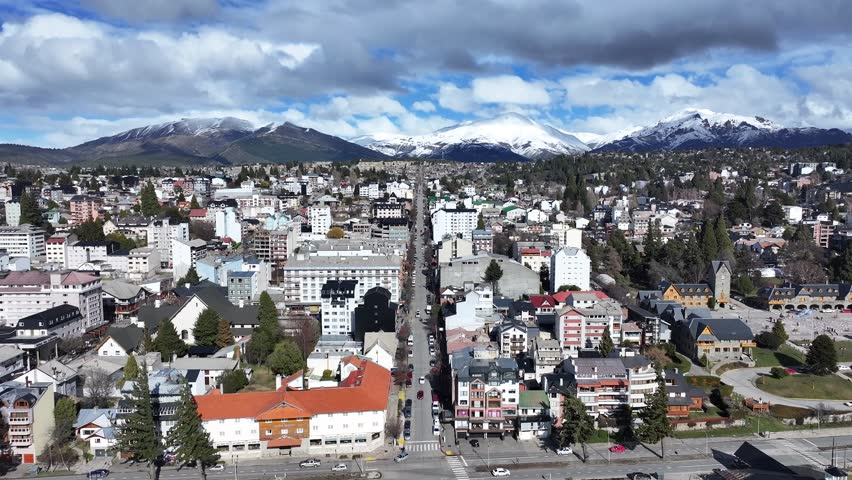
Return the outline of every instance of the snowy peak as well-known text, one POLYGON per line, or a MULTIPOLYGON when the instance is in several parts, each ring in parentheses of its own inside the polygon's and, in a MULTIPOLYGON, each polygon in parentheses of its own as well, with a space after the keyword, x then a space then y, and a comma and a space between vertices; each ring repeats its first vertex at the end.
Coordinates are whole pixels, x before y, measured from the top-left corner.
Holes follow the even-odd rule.
POLYGON ((502 158, 516 160, 547 158, 562 154, 574 154, 590 150, 587 145, 572 135, 549 125, 542 124, 525 116, 515 113, 507 113, 492 118, 468 121, 438 130, 430 134, 408 137, 385 134, 380 134, 358 137, 351 141, 388 155, 398 157, 442 158, 455 159, 462 161, 492 160, 502 158))
POLYGON ((243 132, 247 134, 254 131, 254 127, 250 122, 232 117, 222 118, 191 118, 133 129, 107 138, 112 139, 112 143, 133 140, 144 140, 177 135, 188 136, 208 136, 226 132, 243 132))

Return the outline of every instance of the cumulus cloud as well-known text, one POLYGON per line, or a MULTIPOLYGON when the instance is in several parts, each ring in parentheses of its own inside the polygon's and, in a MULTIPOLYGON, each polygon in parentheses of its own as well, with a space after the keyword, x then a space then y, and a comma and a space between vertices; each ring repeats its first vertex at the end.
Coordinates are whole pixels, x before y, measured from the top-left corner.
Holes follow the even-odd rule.
POLYGON ((546 89, 542 84, 535 82, 528 82, 517 76, 504 75, 477 79, 472 82, 472 91, 474 99, 480 103, 502 103, 522 105, 546 105, 551 101, 546 89))
POLYGON ((471 89, 460 88, 453 84, 449 83, 442 83, 439 87, 436 97, 439 104, 442 108, 458 112, 467 113, 473 112, 477 108, 477 104, 473 99, 471 89))
POLYGON ((417 101, 412 104, 412 109, 423 112, 432 112, 436 110, 435 106, 432 102, 426 101, 417 101))
POLYGON ((219 11, 219 5, 217 0, 147 0, 143 1, 131 0, 83 0, 82 5, 105 16, 132 22, 169 21, 188 19, 208 18, 216 15, 219 11))

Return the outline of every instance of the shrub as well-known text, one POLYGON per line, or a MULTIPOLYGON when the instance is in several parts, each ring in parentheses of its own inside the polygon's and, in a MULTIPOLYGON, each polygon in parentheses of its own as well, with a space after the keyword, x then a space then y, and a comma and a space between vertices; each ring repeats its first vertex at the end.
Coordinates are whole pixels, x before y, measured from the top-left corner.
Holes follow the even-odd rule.
POLYGON ((768 349, 773 350, 777 350, 781 346, 783 342, 778 336, 773 333, 769 331, 764 331, 755 336, 755 341, 759 347, 768 349))
POLYGON ((789 373, 784 368, 780 367, 772 367, 770 371, 771 375, 776 378, 779 379, 789 376, 789 373))

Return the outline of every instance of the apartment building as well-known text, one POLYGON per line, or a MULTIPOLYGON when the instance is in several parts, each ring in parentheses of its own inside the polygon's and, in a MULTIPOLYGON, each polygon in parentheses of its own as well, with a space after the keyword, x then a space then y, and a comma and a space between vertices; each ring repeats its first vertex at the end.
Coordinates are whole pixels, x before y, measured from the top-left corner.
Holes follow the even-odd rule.
POLYGON ((535 272, 541 272, 543 265, 549 270, 551 261, 552 251, 544 248, 529 247, 519 249, 517 261, 535 272))
POLYGON ((247 271, 228 271, 227 276, 228 299, 232 304, 239 305, 244 305, 257 302, 261 293, 258 284, 259 272, 247 271))
POLYGON ((21 208, 20 201, 16 200, 12 200, 5 202, 6 226, 19 226, 21 217, 21 208))
POLYGON ((550 270, 550 284, 552 292, 556 292, 561 286, 568 285, 575 285, 581 290, 590 290, 591 260, 583 249, 571 247, 565 247, 551 255, 550 270))
POLYGON ((604 414, 614 413, 630 402, 630 382, 628 372, 620 358, 572 358, 565 366, 567 372, 573 375, 576 382, 577 396, 585 405, 588 413, 594 417, 604 414))
POLYGON ((78 225, 87 221, 96 220, 100 217, 100 211, 103 206, 103 200, 98 197, 87 195, 76 195, 70 198, 71 225, 78 225))
POLYGON ((15 257, 19 256, 28 257, 33 260, 46 258, 45 231, 40 228, 27 224, 18 226, 14 227, 8 226, 4 227, 0 227, 0 249, 5 250, 11 257, 15 257))
POLYGON ((165 268, 171 267, 174 258, 172 249, 174 244, 174 240, 189 241, 189 223, 171 223, 170 219, 166 218, 161 220, 156 220, 150 223, 146 229, 147 246, 155 248, 159 251, 161 263, 165 268))
POLYGON ((470 256, 474 254, 474 247, 472 241, 457 237, 451 237, 443 240, 440 247, 437 251, 438 253, 438 261, 441 265, 449 263, 453 259, 470 256))
POLYGON ((239 217, 233 208, 229 207, 215 213, 215 233, 218 238, 229 238, 236 242, 242 242, 242 226, 239 217))
POLYGON ((53 384, 28 384, 22 385, 15 382, 0 384, 0 401, 4 407, 2 412, 8 423, 8 443, 14 455, 20 458, 23 464, 36 464, 36 459, 50 442, 51 433, 54 427, 54 389, 53 384))
POLYGON ((472 232, 476 229, 478 218, 478 214, 475 209, 455 208, 442 208, 432 213, 432 241, 436 244, 448 237, 452 238, 460 235, 464 239, 472 241, 472 232))
POLYGON ((325 235, 331 228, 332 223, 331 210, 329 206, 325 205, 315 205, 308 208, 308 218, 312 233, 316 235, 325 235))
POLYGON ((375 202, 372 207, 372 217, 379 219, 402 219, 406 218, 404 206, 403 204, 397 202, 395 197, 393 197, 387 202, 375 202))
POLYGON ((615 340, 621 338, 621 327, 624 317, 624 311, 618 303, 608 298, 602 300, 593 294, 579 295, 575 292, 568 299, 587 306, 581 307, 571 304, 556 310, 556 334, 566 355, 574 357, 578 356, 580 351, 594 349, 599 345, 605 329, 609 328, 611 338, 615 340), (593 299, 593 303, 589 306, 587 300, 593 299))
POLYGON ((102 283, 99 277, 79 272, 49 272, 28 271, 24 272, 11 272, 4 278, 0 280, 0 323, 13 327, 22 318, 39 313, 54 306, 69 305, 79 308, 82 319, 82 327, 84 332, 104 323, 102 299, 102 283))
POLYGON ((66 246, 65 251, 65 268, 72 270, 81 269, 89 270, 83 266, 93 263, 105 264, 109 264, 113 263, 111 257, 118 251, 120 246, 117 242, 107 241, 78 241, 66 246))
POLYGON ((310 256, 300 253, 293 257, 282 270, 285 300, 288 304, 295 303, 321 305, 321 287, 331 280, 357 280, 355 295, 360 298, 373 287, 380 286, 387 289, 391 294, 391 302, 399 302, 400 284, 402 272, 402 258, 396 255, 378 256, 379 255, 363 256, 355 252, 339 252, 334 256, 310 256))
POLYGON ((60 265, 66 265, 66 248, 71 244, 76 243, 77 237, 72 233, 56 233, 47 240, 45 245, 46 249, 46 261, 49 263, 56 263, 60 265))
POLYGON ((321 322, 323 335, 351 335, 354 330, 354 319, 353 315, 358 301, 361 297, 356 297, 355 293, 357 286, 357 280, 331 280, 322 285, 321 296, 321 322))
POLYGON ((528 336, 527 327, 522 321, 514 319, 510 319, 505 321, 499 326, 498 341, 501 357, 514 358, 528 351, 528 336))
POLYGON ((493 231, 489 228, 484 229, 476 229, 471 232, 471 236, 474 246, 474 251, 476 254, 489 253, 493 252, 493 231))
POLYGON ((574 248, 582 248, 582 230, 563 223, 556 223, 551 228, 551 236, 555 248, 573 247, 574 248))
POLYGON ((128 255, 128 266, 127 273, 131 278, 141 280, 149 277, 157 273, 160 268, 160 253, 156 248, 150 247, 133 248, 128 255))
POLYGON ((82 328, 83 320, 78 308, 71 305, 59 305, 17 320, 15 327, 15 337, 43 337, 54 335, 62 339, 76 338, 81 336, 84 332, 82 328))
POLYGON ((515 423, 518 416, 519 399, 521 387, 518 365, 514 359, 506 358, 484 358, 470 348, 452 356, 453 378, 453 400, 455 413, 454 417, 456 436, 466 438, 482 436, 486 438, 490 435, 504 437, 515 431, 515 423))
POLYGON ((196 267, 198 261, 207 255, 207 244, 204 240, 198 239, 188 240, 174 239, 172 248, 173 256, 174 279, 177 281, 186 275, 189 270, 196 267))

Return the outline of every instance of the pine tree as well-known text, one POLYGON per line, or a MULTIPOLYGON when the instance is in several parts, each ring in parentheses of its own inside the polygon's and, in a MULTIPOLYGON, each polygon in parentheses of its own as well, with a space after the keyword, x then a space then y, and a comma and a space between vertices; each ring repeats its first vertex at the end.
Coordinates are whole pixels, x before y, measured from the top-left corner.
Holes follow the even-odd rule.
POLYGON ((259 363, 266 361, 267 357, 271 354, 280 338, 280 331, 277 308, 268 293, 264 291, 260 296, 258 310, 258 326, 254 330, 250 341, 247 347, 252 361, 259 363))
POLYGON ((178 335, 172 323, 168 318, 164 318, 159 324, 157 337, 154 341, 154 349, 160 353, 163 361, 169 361, 173 355, 181 356, 186 353, 187 346, 184 342, 178 335))
POLYGON ((557 431, 556 441, 560 448, 566 448, 573 444, 581 444, 583 454, 582 457, 584 463, 587 459, 586 444, 591 438, 594 433, 594 422, 587 412, 584 403, 575 396, 565 397, 562 406, 562 424, 557 431))
POLYGON ((220 316, 215 311, 208 308, 200 313, 195 323, 193 330, 193 334, 195 341, 195 345, 204 346, 214 345, 216 341, 219 327, 220 316))
POLYGON ((148 217, 159 215, 161 209, 154 185, 149 180, 146 185, 142 188, 140 198, 140 210, 142 214, 148 217))
POLYGON ((222 348, 234 344, 234 338, 230 326, 230 322, 225 319, 220 319, 218 323, 218 329, 216 337, 215 343, 217 347, 222 348))
POLYGON ((660 258, 663 246, 661 239, 661 233, 658 225, 656 221, 650 223, 644 242, 644 254, 646 261, 653 260, 657 260, 660 258))
POLYGON ((132 355, 128 355, 128 358, 124 367, 124 372, 123 380, 126 381, 135 380, 139 373, 138 365, 134 355, 130 354, 132 355))
POLYGON ((503 271, 498 262, 494 259, 492 259, 485 271, 483 280, 488 283, 492 283, 493 284, 497 282, 501 279, 503 275, 503 271))
POLYGON ((182 286, 188 283, 191 285, 195 285, 201 282, 200 278, 197 273, 196 267, 190 267, 186 274, 177 282, 178 286, 182 286))
POLYGON ((197 199, 197 195, 193 195, 191 199, 190 206, 191 209, 200 209, 201 207, 197 199))
POLYGON ((209 433, 204 428, 194 399, 186 383, 182 392, 180 403, 175 414, 175 424, 170 430, 166 441, 168 446, 174 449, 176 461, 179 465, 196 464, 202 480, 207 478, 206 469, 216 464, 220 458, 211 441, 209 433))
POLYGON ((605 358, 614 350, 614 344, 610 332, 608 324, 604 330, 599 344, 597 349, 601 356, 605 358))
POLYGON ((477 225, 477 229, 481 230, 485 228, 485 224, 483 214, 480 212, 478 216, 477 225))
POLYGON ((26 191, 24 191, 19 200, 21 213, 20 214, 20 224, 29 224, 37 226, 41 224, 42 222, 41 212, 35 199, 26 191))
POLYGON ((847 244, 840 255, 834 258, 831 263, 832 271, 834 280, 843 283, 852 283, 852 244, 847 244))
POLYGON ((152 337, 150 331, 146 325, 143 329, 143 345, 144 353, 148 353, 156 351, 156 348, 152 337))
MULTIPOLYGON (((117 441, 117 449, 121 452, 126 453, 134 460, 147 462, 149 480, 153 480, 157 477, 155 461, 163 451, 154 424, 154 415, 147 374, 141 374, 134 382, 132 392, 125 397, 130 412, 118 430, 117 441)), ((147 373, 147 365, 143 362, 142 371, 147 373)))
POLYGON ((715 230, 708 220, 703 226, 701 232, 702 251, 704 258, 704 262, 708 263, 718 258, 718 247, 716 239, 715 230))
POLYGON ((786 331, 783 321, 779 318, 774 324, 771 331, 781 342, 781 343, 785 343, 789 338, 789 336, 786 331))
POLYGON ((669 422, 667 414, 668 406, 666 388, 664 378, 659 370, 657 373, 657 388, 655 392, 646 394, 645 399, 645 407, 639 412, 638 417, 642 420, 642 424, 637 428, 637 435, 640 441, 648 443, 661 443, 661 458, 665 459, 664 438, 671 436, 673 432, 672 426, 669 422))
POLYGON ((733 247, 727 227, 724 215, 719 215, 716 220, 714 227, 717 248, 719 256, 725 256, 733 253, 733 247))
POLYGON ((816 337, 811 344, 806 357, 806 364, 810 367, 811 371, 817 375, 826 375, 837 371, 837 354, 834 341, 828 335, 822 334, 816 337))
POLYGON ((267 359, 267 364, 274 373, 282 375, 291 375, 305 367, 305 362, 301 352, 296 344, 289 340, 284 340, 276 345, 274 350, 267 359))

